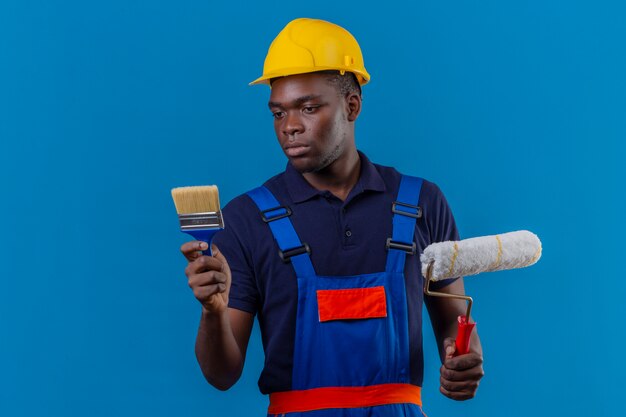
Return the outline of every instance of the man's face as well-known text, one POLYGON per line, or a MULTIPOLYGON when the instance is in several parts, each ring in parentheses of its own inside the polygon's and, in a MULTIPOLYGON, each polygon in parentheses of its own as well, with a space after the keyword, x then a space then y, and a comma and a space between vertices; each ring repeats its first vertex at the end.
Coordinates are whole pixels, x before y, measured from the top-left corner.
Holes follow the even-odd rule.
POLYGON ((300 74, 277 79, 272 85, 269 107, 274 116, 274 128, 281 147, 293 166, 300 172, 314 172, 324 169, 342 155, 347 145, 351 126, 347 118, 349 109, 345 97, 340 97, 335 86, 328 82, 323 74, 300 74))

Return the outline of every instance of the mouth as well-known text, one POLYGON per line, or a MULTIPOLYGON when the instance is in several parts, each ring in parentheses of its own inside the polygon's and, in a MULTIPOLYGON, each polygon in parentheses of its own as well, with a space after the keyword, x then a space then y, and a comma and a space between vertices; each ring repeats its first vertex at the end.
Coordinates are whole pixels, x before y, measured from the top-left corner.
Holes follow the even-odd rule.
POLYGON ((292 157, 297 157, 301 156, 305 154, 309 151, 310 147, 305 145, 299 144, 294 144, 287 146, 284 150, 287 156, 292 157))

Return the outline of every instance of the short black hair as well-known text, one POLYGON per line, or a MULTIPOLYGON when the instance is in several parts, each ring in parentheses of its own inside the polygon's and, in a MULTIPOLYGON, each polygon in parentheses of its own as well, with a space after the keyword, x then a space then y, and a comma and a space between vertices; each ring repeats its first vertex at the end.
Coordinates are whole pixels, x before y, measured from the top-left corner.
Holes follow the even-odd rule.
MULTIPOLYGON (((327 81, 335 86, 339 95, 345 97, 350 94, 355 94, 362 95, 361 87, 355 74, 347 71, 342 75, 339 70, 324 70, 313 72, 319 74, 324 74, 327 81)), ((269 79, 270 87, 274 81, 282 77, 277 77, 269 79)))
POLYGON ((346 72, 342 75, 339 71, 333 70, 326 70, 324 71, 319 71, 319 73, 326 75, 326 79, 336 87, 338 92, 341 97, 345 97, 350 94, 357 94, 361 97, 361 87, 355 74, 351 72, 346 72))

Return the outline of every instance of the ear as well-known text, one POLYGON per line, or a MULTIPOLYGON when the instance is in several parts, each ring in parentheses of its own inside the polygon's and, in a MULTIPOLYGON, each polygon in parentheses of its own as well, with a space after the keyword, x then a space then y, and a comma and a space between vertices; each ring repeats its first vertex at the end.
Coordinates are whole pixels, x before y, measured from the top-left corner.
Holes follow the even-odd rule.
POLYGON ((360 113, 362 104, 362 100, 361 96, 355 93, 351 93, 346 96, 347 120, 351 122, 355 121, 360 113))

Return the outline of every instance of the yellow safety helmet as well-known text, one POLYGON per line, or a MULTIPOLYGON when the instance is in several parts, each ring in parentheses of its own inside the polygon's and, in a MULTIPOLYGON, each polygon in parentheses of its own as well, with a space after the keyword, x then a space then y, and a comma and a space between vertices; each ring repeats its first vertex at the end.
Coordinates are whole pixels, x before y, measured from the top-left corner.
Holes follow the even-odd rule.
POLYGON ((345 29, 332 23, 316 19, 300 18, 289 22, 273 41, 269 48, 264 64, 263 75, 249 84, 269 84, 269 80, 273 78, 326 70, 338 70, 342 75, 347 71, 355 74, 360 84, 364 86, 371 78, 365 68, 361 50, 355 38, 345 29))

